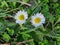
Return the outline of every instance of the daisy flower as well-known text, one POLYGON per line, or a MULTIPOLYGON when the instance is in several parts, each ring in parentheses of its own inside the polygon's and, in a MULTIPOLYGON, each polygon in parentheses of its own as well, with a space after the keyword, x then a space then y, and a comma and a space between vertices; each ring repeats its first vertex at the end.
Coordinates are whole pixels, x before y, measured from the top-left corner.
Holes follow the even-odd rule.
POLYGON ((45 16, 44 18, 43 14, 39 13, 35 14, 33 14, 35 15, 31 17, 31 22, 33 26, 37 27, 43 24, 44 22, 45 24, 45 16))
POLYGON ((21 24, 25 23, 27 18, 28 18, 28 16, 27 12, 23 10, 24 11, 18 11, 15 16, 14 18, 16 19, 16 23, 21 24))

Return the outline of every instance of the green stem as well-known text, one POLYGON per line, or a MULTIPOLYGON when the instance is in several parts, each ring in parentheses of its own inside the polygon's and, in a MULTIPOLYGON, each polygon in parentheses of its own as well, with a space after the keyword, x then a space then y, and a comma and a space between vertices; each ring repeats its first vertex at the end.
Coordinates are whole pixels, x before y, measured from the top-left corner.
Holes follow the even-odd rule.
POLYGON ((22 24, 20 24, 21 29, 24 30, 22 24))

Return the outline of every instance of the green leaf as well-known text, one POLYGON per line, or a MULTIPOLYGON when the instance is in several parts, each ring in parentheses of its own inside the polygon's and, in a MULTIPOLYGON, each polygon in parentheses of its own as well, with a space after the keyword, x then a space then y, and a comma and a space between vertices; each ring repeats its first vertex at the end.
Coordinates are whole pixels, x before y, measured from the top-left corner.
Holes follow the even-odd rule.
POLYGON ((16 2, 13 2, 13 7, 16 8, 16 2))
POLYGON ((44 2, 48 3, 50 1, 48 0, 44 0, 44 2))
POLYGON ((59 6, 59 4, 57 2, 55 5, 54 3, 54 8, 58 8, 59 6))
POLYGON ((11 17, 12 17, 10 14, 0 13, 0 18, 3 17, 8 17, 6 16, 11 17))
POLYGON ((31 0, 23 0, 23 2, 29 2, 31 0))
POLYGON ((8 7, 8 5, 6 1, 2 1, 1 4, 2 4, 1 7, 5 7, 3 6, 8 7))
POLYGON ((60 9, 58 7, 55 11, 56 15, 60 15, 60 9))
POLYGON ((42 33, 39 31, 35 31, 35 32, 38 37, 38 39, 39 37, 42 42, 43 39, 43 33, 42 33))
POLYGON ((30 37, 30 35, 28 34, 24 34, 26 33, 22 34, 22 36, 24 40, 28 40, 30 37))
POLYGON ((36 44, 32 41, 28 43, 30 44, 28 45, 34 45, 36 44))
POLYGON ((6 17, 6 14, 5 13, 1 13, 0 16, 1 17, 6 17))
POLYGON ((60 15, 56 18, 58 18, 57 21, 58 22, 60 22, 60 15))
POLYGON ((16 8, 16 2, 11 2, 9 3, 11 7, 12 8, 16 8))
POLYGON ((35 41, 38 42, 43 40, 43 34, 38 31, 33 31, 35 32, 31 32, 30 34, 35 41))
POLYGON ((46 30, 42 24, 40 27, 40 28, 42 31, 46 31, 46 30))
POLYGON ((16 26, 16 23, 12 22, 13 23, 9 22, 5 22, 7 23, 6 26, 10 27, 14 26, 12 27, 16 26))
POLYGON ((54 19, 53 15, 50 15, 49 20, 51 23, 54 23, 55 17, 54 19))
POLYGON ((3 37, 6 42, 9 42, 11 38, 10 37, 6 32, 5 34, 4 32, 3 37))
POLYGON ((0 34, 4 33, 5 29, 6 28, 2 22, 0 22, 0 34))
POLYGON ((60 37, 58 38, 57 39, 57 44, 60 45, 60 37))
POLYGON ((48 40, 44 39, 43 41, 45 45, 48 45, 48 43, 49 45, 48 40))
POLYGON ((60 26, 56 26, 55 29, 58 30, 60 29, 60 26))
POLYGON ((57 15, 55 21, 56 19, 55 25, 60 22, 60 15, 57 15))
POLYGON ((12 29, 6 28, 9 34, 9 35, 13 36, 14 32, 14 30, 12 29))

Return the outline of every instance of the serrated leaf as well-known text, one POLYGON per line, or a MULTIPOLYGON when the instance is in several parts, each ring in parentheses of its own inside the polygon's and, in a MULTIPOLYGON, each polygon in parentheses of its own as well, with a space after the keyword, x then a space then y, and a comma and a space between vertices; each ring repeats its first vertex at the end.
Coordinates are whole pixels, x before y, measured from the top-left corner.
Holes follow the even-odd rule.
POLYGON ((12 29, 7 28, 7 30, 9 34, 9 35, 13 36, 14 32, 14 30, 12 29))
POLYGON ((28 34, 22 34, 22 36, 24 40, 28 40, 30 37, 30 35, 28 34))
POLYGON ((6 1, 2 1, 1 4, 2 4, 1 7, 5 7, 3 6, 8 7, 8 5, 6 1))
POLYGON ((5 33, 2 35, 5 41, 8 42, 9 42, 10 38, 11 39, 9 35, 6 33, 5 33))

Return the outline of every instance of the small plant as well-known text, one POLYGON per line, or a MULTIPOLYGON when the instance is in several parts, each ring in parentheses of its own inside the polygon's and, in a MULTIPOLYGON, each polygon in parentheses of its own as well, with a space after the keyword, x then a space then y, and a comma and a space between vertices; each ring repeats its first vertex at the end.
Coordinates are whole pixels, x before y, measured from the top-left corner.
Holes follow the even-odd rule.
POLYGON ((3 44, 10 45, 60 45, 60 4, 59 6, 60 2, 59 0, 0 0, 0 45, 5 45, 3 44))

